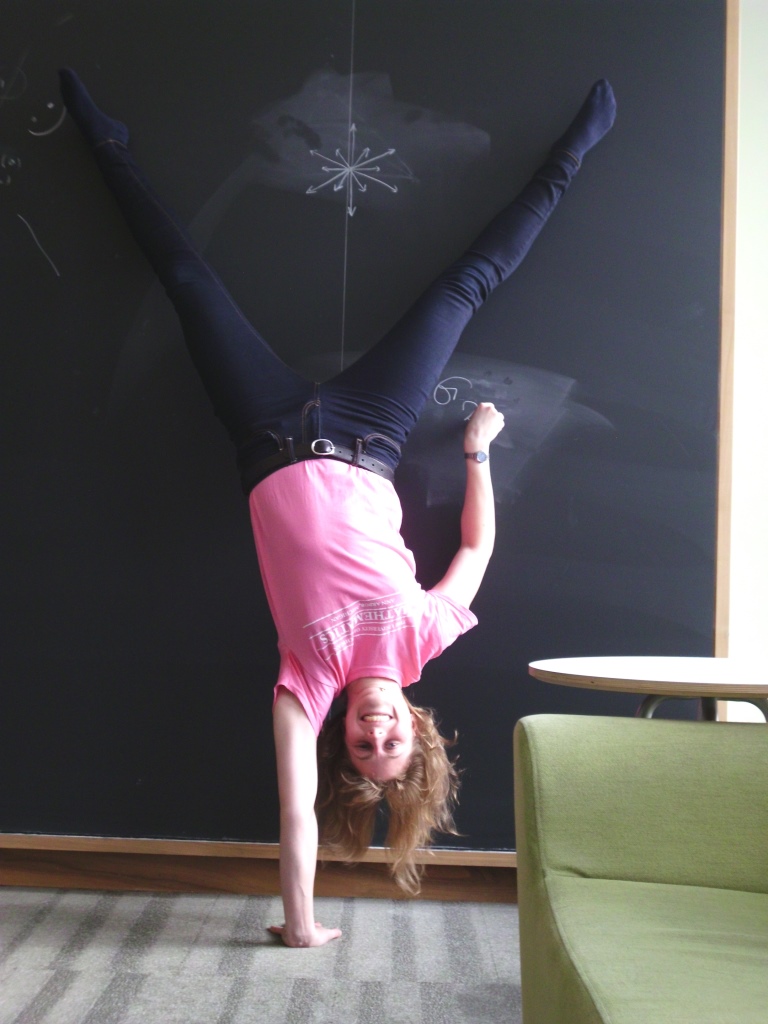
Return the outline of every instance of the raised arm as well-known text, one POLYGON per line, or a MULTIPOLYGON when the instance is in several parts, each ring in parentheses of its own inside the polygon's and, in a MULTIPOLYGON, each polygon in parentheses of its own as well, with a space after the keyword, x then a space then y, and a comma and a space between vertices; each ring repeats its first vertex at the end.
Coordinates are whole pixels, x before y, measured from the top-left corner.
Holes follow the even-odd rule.
POLYGON ((313 895, 318 843, 318 829, 314 806, 317 790, 316 738, 308 718, 297 698, 281 687, 274 707, 273 719, 277 764, 280 810, 280 875, 285 921, 282 926, 271 926, 270 931, 280 935, 285 944, 292 947, 320 946, 341 935, 341 930, 325 928, 314 919, 313 895))
MULTIPOLYGON (((469 607, 479 588, 491 556, 495 539, 495 512, 490 459, 480 462, 466 458, 466 488, 461 520, 461 545, 446 574, 434 589, 452 598, 465 607, 469 607)), ((504 417, 492 403, 480 403, 467 424, 464 437, 464 453, 482 452, 487 456, 491 442, 504 427, 504 417)))

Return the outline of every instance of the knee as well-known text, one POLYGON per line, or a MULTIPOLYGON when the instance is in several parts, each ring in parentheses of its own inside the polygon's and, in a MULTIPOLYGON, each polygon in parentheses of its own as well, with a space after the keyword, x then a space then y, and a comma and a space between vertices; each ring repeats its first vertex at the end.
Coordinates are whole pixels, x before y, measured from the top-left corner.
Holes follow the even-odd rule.
POLYGON ((492 259, 479 253, 470 252, 454 264, 443 276, 442 281, 444 289, 453 300, 470 307, 474 313, 487 299, 492 291, 502 280, 501 272, 492 259))

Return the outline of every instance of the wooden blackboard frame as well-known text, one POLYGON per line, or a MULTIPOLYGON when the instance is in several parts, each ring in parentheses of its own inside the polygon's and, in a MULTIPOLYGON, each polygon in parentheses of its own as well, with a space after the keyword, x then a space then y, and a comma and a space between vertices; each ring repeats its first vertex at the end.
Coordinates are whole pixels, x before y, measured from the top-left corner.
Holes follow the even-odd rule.
MULTIPOLYGON (((727 0, 725 40, 725 86, 721 266, 721 320, 718 500, 716 555, 715 632, 714 656, 728 655, 733 437, 733 371, 735 319, 736 235, 738 131, 739 53, 739 0, 727 0)), ((721 717, 725 717, 725 707, 720 708, 721 717)))

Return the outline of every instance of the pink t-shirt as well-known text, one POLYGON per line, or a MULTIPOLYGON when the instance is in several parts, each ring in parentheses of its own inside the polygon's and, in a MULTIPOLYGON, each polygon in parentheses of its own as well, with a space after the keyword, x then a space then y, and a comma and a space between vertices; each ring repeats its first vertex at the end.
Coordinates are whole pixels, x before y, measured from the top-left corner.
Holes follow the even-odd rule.
POLYGON ((253 530, 264 587, 277 629, 281 664, 275 695, 281 685, 297 696, 318 734, 332 702, 352 680, 368 676, 391 679, 404 687, 420 678, 423 665, 478 622, 474 614, 440 592, 423 590, 415 578, 415 562, 400 534, 402 511, 394 486, 375 474, 335 460, 323 459, 295 463, 270 475, 252 490, 249 503, 253 530))

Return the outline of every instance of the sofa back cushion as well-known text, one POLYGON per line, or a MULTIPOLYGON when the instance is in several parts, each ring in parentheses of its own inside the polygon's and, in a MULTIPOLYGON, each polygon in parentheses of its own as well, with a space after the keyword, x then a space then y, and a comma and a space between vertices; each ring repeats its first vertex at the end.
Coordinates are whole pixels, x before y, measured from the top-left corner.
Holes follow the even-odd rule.
POLYGON ((768 892, 768 724, 690 722, 582 716, 540 715, 521 719, 515 730, 515 786, 517 803, 518 855, 534 873, 560 872, 585 877, 661 882, 768 892))

